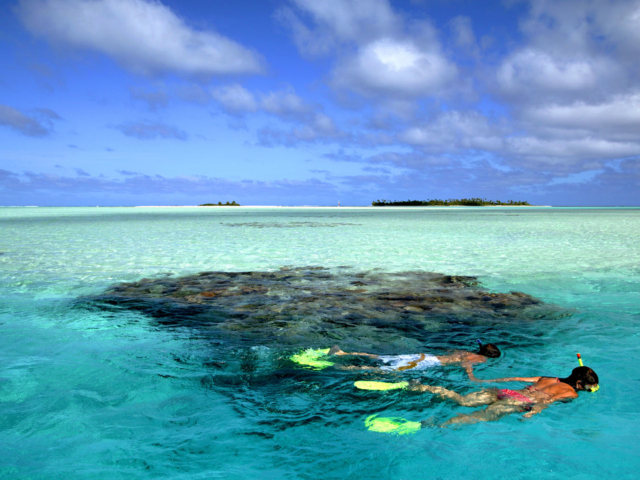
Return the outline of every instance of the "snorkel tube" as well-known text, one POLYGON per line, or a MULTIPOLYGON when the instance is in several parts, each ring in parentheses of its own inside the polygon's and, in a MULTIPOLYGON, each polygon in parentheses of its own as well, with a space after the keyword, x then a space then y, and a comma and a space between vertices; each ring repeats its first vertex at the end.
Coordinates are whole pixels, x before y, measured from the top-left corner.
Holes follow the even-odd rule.
MULTIPOLYGON (((583 363, 580 353, 577 353, 577 356, 579 364, 582 368, 584 366, 583 363)), ((594 388, 589 390, 589 392, 593 393, 599 390, 600 387, 599 384, 594 388)))

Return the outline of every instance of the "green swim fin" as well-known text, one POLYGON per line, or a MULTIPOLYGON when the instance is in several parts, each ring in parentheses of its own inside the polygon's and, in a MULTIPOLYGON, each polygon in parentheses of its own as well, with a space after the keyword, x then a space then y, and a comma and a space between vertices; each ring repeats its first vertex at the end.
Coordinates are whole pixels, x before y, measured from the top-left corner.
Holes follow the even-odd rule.
POLYGON ((383 417, 377 418, 377 415, 370 415, 365 421, 365 425, 368 430, 381 433, 389 433, 399 435, 413 434, 420 430, 423 425, 419 422, 415 422, 396 417, 389 417, 387 418, 383 417))
POLYGON ((354 383, 356 388, 366 390, 377 390, 382 391, 400 389, 404 389, 408 387, 409 383, 405 381, 394 383, 383 382, 373 381, 358 381, 354 383))
POLYGON ((323 359, 328 353, 330 349, 308 349, 300 353, 290 357, 292 361, 301 365, 310 367, 314 369, 320 370, 334 365, 334 363, 323 359))

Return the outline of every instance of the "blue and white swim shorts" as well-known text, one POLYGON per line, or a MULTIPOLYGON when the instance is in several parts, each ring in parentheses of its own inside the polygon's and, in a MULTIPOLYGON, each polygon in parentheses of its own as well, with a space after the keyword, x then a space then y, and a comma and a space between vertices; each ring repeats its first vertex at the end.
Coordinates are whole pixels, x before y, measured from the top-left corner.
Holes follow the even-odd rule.
POLYGON ((383 370, 388 371, 422 370, 442 365, 440 361, 435 355, 423 354, 413 354, 409 355, 379 356, 379 359, 387 365, 379 367, 383 370))

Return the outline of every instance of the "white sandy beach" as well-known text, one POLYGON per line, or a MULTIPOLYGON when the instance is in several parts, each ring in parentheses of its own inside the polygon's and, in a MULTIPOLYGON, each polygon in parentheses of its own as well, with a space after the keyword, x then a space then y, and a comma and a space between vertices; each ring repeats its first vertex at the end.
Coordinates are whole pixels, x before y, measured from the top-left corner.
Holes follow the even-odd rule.
MULTIPOLYGON (((297 206, 269 205, 250 205, 228 206, 223 205, 219 206, 205 206, 195 205, 173 206, 165 206, 149 205, 147 206, 135 206, 132 208, 213 208, 236 209, 240 208, 261 209, 288 208, 286 209, 378 209, 388 208, 401 209, 440 209, 463 208, 478 208, 478 206, 402 206, 385 207, 363 206, 315 206, 311 205, 297 206)), ((480 208, 551 208, 554 206, 548 205, 488 205, 480 208)))

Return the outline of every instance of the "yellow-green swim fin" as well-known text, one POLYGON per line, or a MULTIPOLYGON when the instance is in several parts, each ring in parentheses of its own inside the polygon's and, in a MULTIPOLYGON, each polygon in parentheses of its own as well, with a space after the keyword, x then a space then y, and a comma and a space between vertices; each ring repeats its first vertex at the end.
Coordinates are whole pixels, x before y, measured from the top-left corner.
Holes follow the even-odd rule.
POLYGON ((314 369, 320 370, 334 365, 334 362, 331 362, 324 359, 328 353, 330 349, 308 349, 289 358, 293 361, 301 365, 310 367, 314 369))
POLYGON ((381 433, 389 433, 399 435, 413 434, 420 430, 422 426, 421 422, 408 421, 408 420, 396 417, 377 417, 377 415, 370 415, 365 421, 365 425, 368 430, 381 433))
POLYGON ((404 389, 408 387, 409 383, 405 381, 394 383, 383 382, 373 381, 358 381, 354 383, 356 388, 366 390, 377 390, 382 391, 398 389, 404 389))

